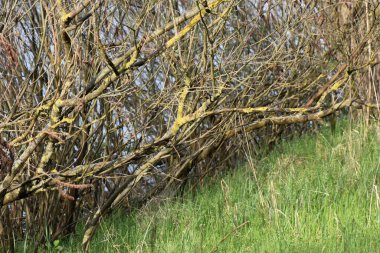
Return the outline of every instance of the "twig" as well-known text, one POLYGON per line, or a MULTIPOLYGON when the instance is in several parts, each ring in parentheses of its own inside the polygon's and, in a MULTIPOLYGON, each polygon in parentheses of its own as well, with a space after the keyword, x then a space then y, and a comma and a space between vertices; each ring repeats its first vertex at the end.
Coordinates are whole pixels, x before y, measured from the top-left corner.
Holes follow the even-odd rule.
POLYGON ((216 252, 217 249, 220 244, 225 241, 228 237, 236 232, 236 231, 249 223, 249 221, 245 221, 245 222, 236 227, 221 239, 213 248, 210 252, 211 253, 216 252))

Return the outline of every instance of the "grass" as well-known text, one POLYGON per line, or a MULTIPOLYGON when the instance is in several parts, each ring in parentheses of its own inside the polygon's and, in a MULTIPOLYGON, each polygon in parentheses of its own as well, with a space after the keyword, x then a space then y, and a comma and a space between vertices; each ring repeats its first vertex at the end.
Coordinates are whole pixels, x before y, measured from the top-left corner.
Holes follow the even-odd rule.
MULTIPOLYGON (((379 130, 375 128, 367 129, 361 125, 354 129, 342 128, 333 136, 326 130, 320 134, 282 143, 274 152, 259 161, 251 160, 231 174, 218 179, 199 190, 194 194, 189 192, 179 201, 169 201, 159 207, 155 206, 129 216, 121 212, 105 219, 92 242, 91 252, 379 252, 380 248, 380 149, 379 130)), ((62 243, 63 252, 80 252, 81 230, 77 235, 62 243)))

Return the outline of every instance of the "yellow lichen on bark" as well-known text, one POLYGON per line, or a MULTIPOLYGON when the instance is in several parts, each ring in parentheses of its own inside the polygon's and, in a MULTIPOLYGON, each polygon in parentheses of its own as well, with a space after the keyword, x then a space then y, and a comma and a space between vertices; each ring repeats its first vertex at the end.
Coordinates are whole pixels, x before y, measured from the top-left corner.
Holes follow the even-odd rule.
POLYGON ((262 112, 264 112, 268 110, 270 108, 266 107, 257 107, 255 108, 244 108, 242 111, 245 113, 262 112))
MULTIPOLYGON (((170 47, 179 40, 186 34, 196 25, 197 25, 200 20, 201 22, 202 17, 207 13, 205 9, 201 9, 203 10, 200 10, 199 14, 194 17, 188 24, 165 44, 166 48, 168 48, 170 47)), ((217 0, 213 2, 208 4, 209 9, 211 10, 215 8, 223 2, 226 0, 217 0)))
POLYGON ((184 81, 185 85, 181 93, 179 98, 179 102, 177 114, 177 118, 179 118, 183 117, 183 111, 185 102, 188 92, 191 82, 190 78, 186 75, 185 76, 184 81))
POLYGON ((336 91, 341 87, 348 81, 350 75, 347 71, 343 78, 337 81, 328 89, 323 93, 318 102, 316 106, 317 107, 321 106, 321 105, 325 99, 327 95, 333 91, 336 91))

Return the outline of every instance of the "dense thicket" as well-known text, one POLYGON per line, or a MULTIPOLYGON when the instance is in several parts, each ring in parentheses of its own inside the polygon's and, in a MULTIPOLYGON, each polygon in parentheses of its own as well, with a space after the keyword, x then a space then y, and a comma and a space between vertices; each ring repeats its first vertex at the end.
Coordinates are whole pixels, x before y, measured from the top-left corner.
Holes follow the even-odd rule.
POLYGON ((18 1, 0 0, 0 134, 0 195, 1 211, 0 234, 2 246, 12 250, 12 242, 23 237, 34 238, 38 245, 73 231, 78 217, 88 217, 87 229, 82 243, 86 249, 100 219, 105 213, 121 203, 127 207, 162 194, 171 194, 190 179, 196 183, 209 173, 215 173, 224 162, 233 161, 243 144, 253 149, 273 144, 279 136, 293 134, 315 126, 313 122, 329 115, 333 121, 337 112, 349 108, 364 108, 368 116, 377 114, 377 94, 379 90, 378 45, 380 8, 378 1, 250 0, 175 1, 171 0, 124 1, 102 0, 95 1, 45 0, 18 1))

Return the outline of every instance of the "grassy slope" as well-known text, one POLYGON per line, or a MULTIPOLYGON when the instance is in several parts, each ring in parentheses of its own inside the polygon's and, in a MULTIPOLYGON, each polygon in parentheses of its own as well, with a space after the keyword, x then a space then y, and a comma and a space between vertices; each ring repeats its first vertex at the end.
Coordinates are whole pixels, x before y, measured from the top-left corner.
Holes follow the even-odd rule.
MULTIPOLYGON (((232 175, 226 176, 196 193, 194 198, 190 193, 182 201, 170 202, 157 209, 147 210, 129 217, 119 214, 105 220, 92 244, 92 252, 275 252, 379 252, 380 248, 380 163, 380 145, 378 134, 372 129, 364 139, 364 128, 359 127, 353 130, 340 130, 334 138, 327 131, 317 136, 309 136, 282 144, 269 157, 242 167, 232 175)), ((63 244, 64 252, 79 252, 80 238, 74 237, 63 244)))

